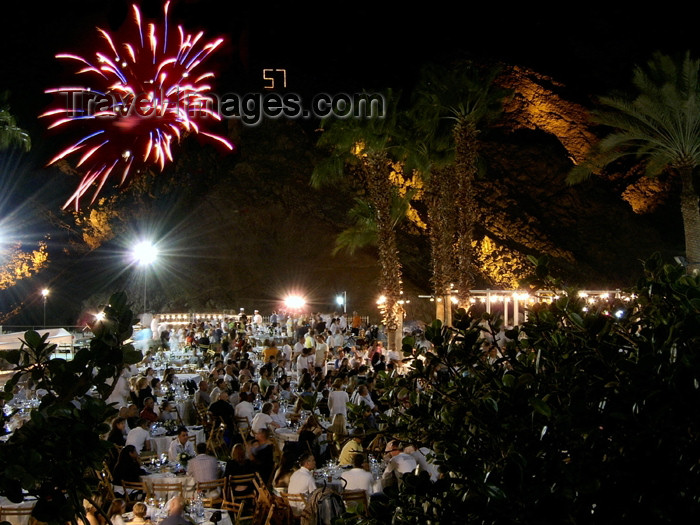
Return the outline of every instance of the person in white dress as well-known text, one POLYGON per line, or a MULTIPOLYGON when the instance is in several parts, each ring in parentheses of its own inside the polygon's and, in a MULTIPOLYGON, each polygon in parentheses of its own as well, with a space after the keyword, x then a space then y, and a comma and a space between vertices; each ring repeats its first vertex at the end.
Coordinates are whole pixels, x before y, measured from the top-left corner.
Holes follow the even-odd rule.
POLYGON ((343 388, 343 383, 342 379, 338 378, 333 382, 333 389, 329 394, 329 398, 328 402, 330 413, 330 418, 333 419, 336 414, 341 414, 347 418, 347 403, 349 403, 349 395, 343 388))

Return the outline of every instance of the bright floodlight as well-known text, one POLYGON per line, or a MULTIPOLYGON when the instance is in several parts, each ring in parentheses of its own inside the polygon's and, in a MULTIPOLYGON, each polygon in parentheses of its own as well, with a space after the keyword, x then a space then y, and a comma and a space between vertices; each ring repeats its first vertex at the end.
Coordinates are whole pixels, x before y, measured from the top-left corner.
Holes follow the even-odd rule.
POLYGON ((155 262, 158 252, 157 248, 149 241, 140 241, 132 250, 132 258, 138 265, 147 266, 155 262))
POLYGON ((337 297, 336 295, 336 303, 340 306, 342 306, 344 303, 344 298, 342 295, 338 295, 337 297))
POLYGON ((99 322, 104 320, 106 316, 104 312, 98 312, 100 313, 95 314, 95 320, 99 322))
POLYGON ((294 295, 290 295, 285 300, 285 304, 288 308, 293 310, 302 308, 306 303, 304 298, 300 296, 294 295))
POLYGON ((41 290, 41 294, 45 299, 49 294, 49 289, 45 288, 41 290))

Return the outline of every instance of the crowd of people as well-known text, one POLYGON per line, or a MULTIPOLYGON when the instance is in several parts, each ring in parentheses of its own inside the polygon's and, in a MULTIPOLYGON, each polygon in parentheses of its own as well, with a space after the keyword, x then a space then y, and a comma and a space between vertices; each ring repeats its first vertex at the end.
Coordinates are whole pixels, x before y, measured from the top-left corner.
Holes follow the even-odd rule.
MULTIPOLYGON (((203 322, 175 332, 167 326, 160 327, 160 346, 147 353, 135 374, 124 373, 113 391, 112 399, 120 408, 108 437, 121 452, 109 459, 115 483, 139 479, 145 472, 140 464, 140 454, 149 449, 149 429, 155 423, 182 418, 171 409, 173 402, 166 393, 175 380, 175 368, 166 367, 159 378, 152 364, 160 353, 190 351, 204 371, 192 394, 192 407, 209 432, 223 423, 226 462, 225 477, 255 472, 272 488, 290 493, 309 493, 316 489, 312 473, 316 466, 332 461, 344 468, 343 479, 349 490, 365 490, 368 496, 378 491, 375 478, 370 471, 371 461, 383 461, 382 485, 399 482, 403 473, 424 470, 437 480, 437 470, 430 460, 430 453, 422 444, 383 440, 379 415, 391 410, 377 387, 377 373, 403 374, 404 362, 398 351, 386 349, 380 332, 363 325, 355 313, 349 323, 345 317, 314 315, 294 321, 290 330, 287 326, 288 320, 274 313, 266 323, 238 318, 215 324, 203 322), (275 438, 276 430, 287 427, 298 433, 298 439, 281 442, 275 438)), ((167 454, 171 461, 176 461, 184 455, 189 457, 187 471, 198 481, 210 481, 221 476, 216 467, 217 452, 200 443, 195 449, 184 426, 173 439, 167 454)), ((235 494, 253 490, 249 484, 231 487, 235 494)))

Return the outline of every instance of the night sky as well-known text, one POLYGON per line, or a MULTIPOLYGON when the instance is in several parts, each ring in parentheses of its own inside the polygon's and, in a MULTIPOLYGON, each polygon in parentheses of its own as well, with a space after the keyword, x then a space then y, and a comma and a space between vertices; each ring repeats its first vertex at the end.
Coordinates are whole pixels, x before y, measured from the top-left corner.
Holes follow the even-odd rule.
MULTIPOLYGON (((526 66, 554 77, 583 98, 627 86, 633 65, 646 60, 654 50, 673 52, 697 48, 697 22, 672 3, 658 4, 652 9, 615 7, 578 4, 565 12, 543 12, 530 2, 515 8, 491 1, 479 6, 438 1, 418 4, 375 2, 248 2, 204 0, 174 0, 171 5, 170 24, 181 23, 190 33, 202 29, 209 38, 224 36, 226 45, 213 61, 219 73, 215 92, 260 92, 263 87, 262 68, 282 68, 287 71, 288 91, 310 96, 317 93, 346 93, 387 88, 410 90, 424 62, 449 62, 456 58, 490 59, 526 66)), ((92 58, 96 45, 102 46, 96 25, 115 33, 131 15, 130 3, 122 0, 67 0, 52 2, 3 1, 0 8, 3 25, 0 35, 0 90, 9 90, 12 111, 33 139, 32 151, 23 157, 0 155, 3 223, 21 218, 19 229, 30 231, 33 218, 24 213, 21 204, 25 198, 41 199, 59 207, 65 200, 70 186, 42 167, 59 149, 44 131, 45 123, 36 118, 53 101, 43 90, 60 85, 78 82, 67 63, 54 58, 55 53, 70 52, 92 58)), ((141 4, 144 17, 160 20, 162 9, 160 1, 147 0, 141 4)))

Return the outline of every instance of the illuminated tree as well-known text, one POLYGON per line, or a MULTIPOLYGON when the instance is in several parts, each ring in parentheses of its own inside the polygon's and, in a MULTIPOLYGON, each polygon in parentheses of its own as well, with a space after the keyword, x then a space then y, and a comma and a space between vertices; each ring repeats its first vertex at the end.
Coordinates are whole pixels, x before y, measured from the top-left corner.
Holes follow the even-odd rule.
POLYGON ((10 111, 9 105, 7 103, 8 93, 0 93, 0 150, 7 149, 11 147, 20 147, 27 151, 30 149, 31 143, 28 133, 17 126, 16 120, 10 111))
POLYGON ((694 59, 687 52, 681 61, 656 52, 645 66, 635 67, 632 82, 637 94, 633 96, 614 95, 599 98, 600 107, 593 112, 594 121, 614 129, 592 149, 587 160, 574 168, 569 177, 570 182, 578 182, 618 160, 631 156, 645 160, 646 165, 646 175, 654 178, 667 171, 679 179, 681 184, 680 203, 684 229, 687 264, 686 268, 689 273, 700 269, 700 221, 699 196, 694 184, 695 171, 700 165, 700 60, 694 59))
POLYGON ((411 114, 417 136, 414 148, 418 154, 416 166, 426 177, 429 231, 432 254, 432 278, 435 296, 442 297, 449 294, 451 282, 457 285, 461 301, 465 301, 474 282, 473 234, 477 211, 474 183, 479 171, 480 151, 480 136, 483 127, 501 114, 502 104, 509 91, 497 87, 493 82, 499 70, 481 68, 468 62, 448 70, 437 67, 425 68, 414 98, 411 114))
POLYGON ((323 123, 324 129, 317 146, 329 149, 330 155, 317 164, 312 174, 311 185, 317 187, 337 181, 346 174, 351 174, 364 190, 367 203, 373 209, 380 269, 379 285, 380 293, 387 299, 384 304, 385 322, 388 334, 388 345, 393 348, 395 343, 394 337, 399 321, 397 316, 401 291, 401 269, 392 214, 392 195, 396 192, 390 179, 396 154, 399 150, 396 104, 397 99, 390 91, 386 97, 385 118, 347 119, 323 123))

